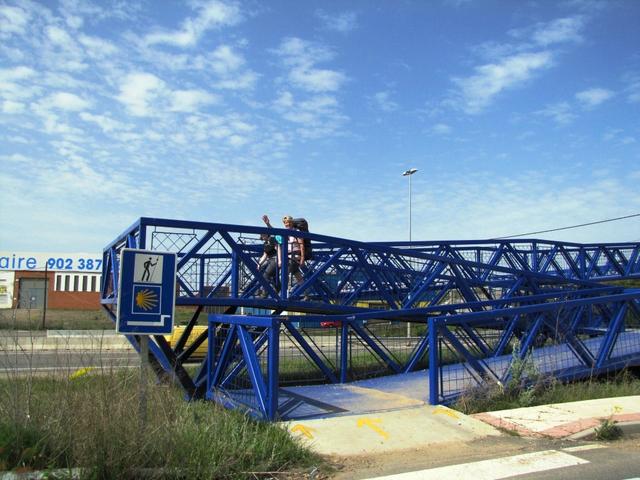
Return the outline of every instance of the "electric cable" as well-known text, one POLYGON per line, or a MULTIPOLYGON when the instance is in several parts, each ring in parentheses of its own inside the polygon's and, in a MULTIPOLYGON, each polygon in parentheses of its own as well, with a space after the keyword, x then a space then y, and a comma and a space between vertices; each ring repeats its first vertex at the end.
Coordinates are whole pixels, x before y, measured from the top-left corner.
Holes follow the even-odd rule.
POLYGON ((565 230, 587 226, 605 223, 615 221, 636 217, 640 217, 640 213, 639 213, 613 218, 592 222, 569 226, 551 229, 546 230, 523 233, 515 235, 503 236, 495 238, 497 239, 505 239, 525 236, 558 231, 565 230))

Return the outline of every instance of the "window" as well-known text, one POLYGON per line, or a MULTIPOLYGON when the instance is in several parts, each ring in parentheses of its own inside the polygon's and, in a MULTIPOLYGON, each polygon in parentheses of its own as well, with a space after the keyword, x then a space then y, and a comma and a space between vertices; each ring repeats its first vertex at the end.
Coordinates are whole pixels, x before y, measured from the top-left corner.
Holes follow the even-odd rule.
POLYGON ((99 292, 101 283, 100 281, 101 275, 99 274, 73 274, 57 273, 55 276, 55 291, 78 292, 99 292))

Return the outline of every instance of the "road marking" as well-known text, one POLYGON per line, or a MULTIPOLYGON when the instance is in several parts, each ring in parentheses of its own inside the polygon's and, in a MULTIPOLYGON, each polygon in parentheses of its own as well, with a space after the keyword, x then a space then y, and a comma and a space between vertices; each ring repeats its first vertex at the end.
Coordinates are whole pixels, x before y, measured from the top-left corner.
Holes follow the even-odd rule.
POLYGON ((571 447, 561 449, 566 452, 577 452, 595 449, 607 448, 606 445, 594 444, 588 444, 590 445, 586 445, 571 447))
POLYGON ((538 452, 502 458, 441 467, 419 471, 372 478, 368 480, 440 480, 446 478, 468 478, 470 471, 475 480, 495 480, 520 475, 585 464, 590 462, 563 452, 552 450, 538 452))
POLYGON ((301 434, 310 439, 313 439, 313 435, 311 432, 315 431, 315 429, 306 426, 302 424, 297 424, 290 430, 293 432, 299 431, 301 434))
POLYGON ((366 426, 370 428, 384 438, 387 439, 391 436, 388 433, 376 425, 382 423, 382 419, 371 419, 366 417, 357 420, 357 427, 360 428, 366 426))
POLYGON ((459 419, 459 416, 455 411, 443 406, 437 406, 432 412, 432 414, 443 414, 455 419, 459 419))

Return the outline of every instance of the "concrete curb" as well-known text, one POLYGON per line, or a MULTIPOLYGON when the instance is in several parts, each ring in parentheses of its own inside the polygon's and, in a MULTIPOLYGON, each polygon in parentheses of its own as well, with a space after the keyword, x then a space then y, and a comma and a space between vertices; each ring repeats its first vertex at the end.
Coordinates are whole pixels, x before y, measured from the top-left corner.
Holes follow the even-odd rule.
MULTIPOLYGON (((617 422, 616 425, 622 430, 623 436, 636 434, 640 434, 640 421, 630 421, 626 422, 617 422)), ((596 426, 576 433, 565 438, 571 440, 590 440, 595 439, 595 435, 596 426)))

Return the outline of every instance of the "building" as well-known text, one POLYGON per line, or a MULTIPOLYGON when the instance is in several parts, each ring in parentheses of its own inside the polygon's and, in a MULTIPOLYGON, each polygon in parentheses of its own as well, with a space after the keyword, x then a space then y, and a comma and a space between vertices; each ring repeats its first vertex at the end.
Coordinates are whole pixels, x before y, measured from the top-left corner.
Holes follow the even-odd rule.
POLYGON ((102 255, 83 253, 44 253, 0 251, 0 308, 40 309, 44 308, 61 309, 96 310, 100 308, 100 294, 102 255))

